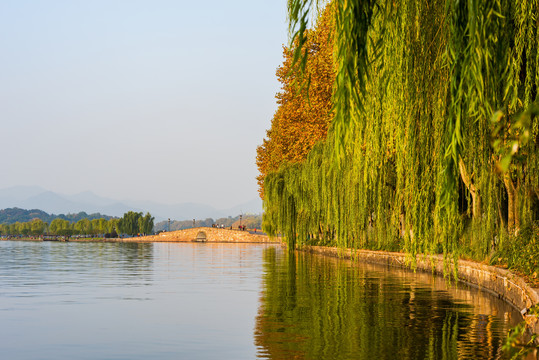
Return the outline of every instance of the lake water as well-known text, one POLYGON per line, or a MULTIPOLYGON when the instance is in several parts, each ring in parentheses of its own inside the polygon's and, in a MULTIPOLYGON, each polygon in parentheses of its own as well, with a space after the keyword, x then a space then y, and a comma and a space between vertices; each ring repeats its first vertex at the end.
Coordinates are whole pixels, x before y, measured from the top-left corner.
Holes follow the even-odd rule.
POLYGON ((0 241, 0 359, 341 359, 493 359, 502 357, 500 347, 507 330, 518 320, 518 312, 494 297, 463 285, 448 288, 442 279, 428 275, 370 265, 354 265, 350 262, 303 253, 290 254, 276 245, 173 243, 162 244, 21 242, 0 241))

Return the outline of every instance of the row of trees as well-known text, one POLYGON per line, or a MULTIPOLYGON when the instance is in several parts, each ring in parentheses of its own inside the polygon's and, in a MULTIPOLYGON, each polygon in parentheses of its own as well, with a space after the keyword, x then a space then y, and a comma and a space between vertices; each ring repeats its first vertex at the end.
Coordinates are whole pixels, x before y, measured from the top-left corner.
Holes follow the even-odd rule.
POLYGON ((46 234, 66 236, 83 234, 86 235, 93 235, 111 233, 116 231, 119 219, 112 219, 108 220, 102 219, 82 219, 76 222, 72 222, 62 219, 53 219, 50 224, 40 219, 34 219, 27 222, 17 222, 13 224, 0 224, 0 234, 5 235, 38 236, 46 234))
POLYGON ((314 243, 347 247, 404 250, 412 254, 442 252, 456 257, 462 253, 482 259, 519 236, 527 235, 526 243, 539 248, 539 107, 537 93, 539 86, 539 29, 535 19, 539 18, 539 7, 536 0, 506 0, 457 2, 416 0, 383 1, 333 1, 320 14, 314 28, 306 30, 315 1, 291 0, 289 6, 294 43, 285 52, 285 60, 278 74, 283 87, 278 97, 279 107, 257 157, 265 212, 264 229, 271 234, 282 233, 291 246, 314 243), (319 89, 331 89, 331 95, 321 107, 314 100, 319 89), (310 111, 316 106, 323 109, 328 123, 321 124, 310 111), (298 157, 300 144, 317 142, 298 157), (321 127, 318 136, 306 131, 311 125, 321 127), (328 76, 316 77, 318 67, 327 70, 328 76), (329 52, 322 65, 318 62, 325 50, 329 52))
POLYGON ((130 212, 124 214, 122 218, 115 218, 108 220, 103 218, 90 220, 88 219, 82 219, 76 222, 71 222, 64 219, 54 219, 49 224, 40 219, 36 219, 26 222, 17 222, 13 224, 0 224, 0 234, 5 235, 38 236, 46 234, 63 236, 80 235, 126 234, 131 235, 152 233, 154 224, 154 219, 148 212, 145 216, 140 212, 130 212))

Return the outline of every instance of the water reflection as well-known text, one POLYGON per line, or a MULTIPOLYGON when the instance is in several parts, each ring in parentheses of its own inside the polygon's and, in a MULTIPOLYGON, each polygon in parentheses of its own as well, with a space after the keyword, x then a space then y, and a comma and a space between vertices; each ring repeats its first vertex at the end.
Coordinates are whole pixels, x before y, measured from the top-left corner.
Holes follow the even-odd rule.
POLYGON ((493 297, 463 285, 448 289, 443 279, 427 274, 409 272, 372 265, 351 266, 351 262, 302 253, 290 254, 270 247, 264 251, 264 267, 263 290, 259 312, 256 322, 255 337, 259 358, 284 359, 396 359, 493 359, 502 358, 501 345, 509 327, 518 319, 518 313, 511 307, 493 297))
POLYGON ((146 286, 152 283, 153 247, 149 244, 91 243, 22 242, 0 242, 0 256, 2 263, 0 277, 0 282, 2 286, 2 296, 9 297, 39 297, 42 302, 80 302, 82 296, 93 287, 146 286))
POLYGON ((475 290, 463 287, 447 290, 444 281, 436 277, 373 266, 351 266, 350 262, 302 253, 290 256, 274 245, 184 243, 186 244, 0 242, 0 359, 216 359, 251 359, 256 358, 289 359, 330 359, 499 358, 501 339, 516 312, 504 304, 475 290))
POLYGON ((257 310, 262 271, 262 249, 267 245, 184 243, 186 244, 88 243, 10 242, 0 240, 0 359, 131 359, 254 359, 256 351, 252 335, 257 310))

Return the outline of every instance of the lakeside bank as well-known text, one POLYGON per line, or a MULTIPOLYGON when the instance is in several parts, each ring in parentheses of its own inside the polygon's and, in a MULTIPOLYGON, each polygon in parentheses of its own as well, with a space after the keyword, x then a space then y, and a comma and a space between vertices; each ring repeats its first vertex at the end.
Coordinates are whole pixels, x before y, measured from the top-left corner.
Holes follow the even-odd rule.
MULTIPOLYGON (((531 333, 539 334, 539 322, 537 316, 529 313, 530 309, 539 303, 539 289, 535 288, 521 277, 506 269, 466 260, 459 260, 456 269, 456 274, 459 281, 476 286, 482 290, 489 292, 518 309, 531 333)), ((236 230, 202 227, 161 233, 156 235, 125 238, 95 239, 74 239, 69 242, 125 242, 136 243, 169 242, 185 243, 197 241, 211 243, 250 243, 254 244, 269 243, 285 246, 280 238, 271 238, 265 234, 236 230)), ((338 258, 347 259, 353 262, 362 262, 406 269, 410 270, 412 258, 408 254, 392 252, 346 249, 333 247, 311 246, 304 246, 298 250, 338 258)), ((427 273, 432 273, 442 276, 452 273, 447 268, 442 255, 418 255, 415 260, 414 266, 416 270, 427 273)))
POLYGON ((163 242, 191 242, 195 241, 204 242, 237 243, 273 243, 282 244, 281 238, 271 238, 259 230, 240 230, 225 228, 199 227, 160 233, 153 235, 125 237, 84 236, 61 236, 57 235, 37 236, 14 236, 0 237, 0 240, 27 241, 34 241, 38 242, 42 241, 65 242, 136 242, 140 243, 163 242))
MULTIPOLYGON (((521 277, 506 269, 466 260, 458 260, 456 269, 453 262, 445 262, 442 255, 417 255, 413 265, 415 270, 434 274, 445 277, 456 274, 458 281, 477 287, 482 290, 493 294, 516 308, 522 316, 530 333, 539 335, 539 320, 537 315, 530 313, 531 308, 539 304, 539 288, 535 288, 521 277)), ((384 265, 389 267, 411 269, 413 259, 410 255, 404 253, 364 250, 346 249, 334 247, 312 246, 305 245, 300 250, 327 256, 351 260, 353 262, 360 262, 384 265)))
MULTIPOLYGON (((519 310, 531 330, 539 335, 539 321, 537 316, 529 314, 529 310, 539 303, 539 289, 535 288, 521 277, 506 269, 466 260, 459 260, 455 270, 458 280, 478 287, 483 290, 494 294, 519 310)), ((280 238, 271 238, 264 234, 235 230, 202 227, 161 233, 157 235, 127 238, 107 239, 103 241, 126 242, 190 242, 195 241, 208 242, 233 243, 272 243, 284 245, 280 238), (204 233, 204 239, 199 237, 204 233)), ((344 249, 334 247, 312 246, 304 246, 298 250, 316 253, 321 255, 349 259, 353 261, 379 264, 401 268, 411 269, 411 257, 404 253, 398 253, 379 251, 344 249)), ((444 263, 443 255, 417 255, 414 266, 415 270, 433 273, 443 276, 453 272, 446 267, 453 267, 452 263, 444 263)))
MULTIPOLYGON (((539 321, 538 316, 530 313, 530 309, 539 304, 539 288, 535 288, 521 277, 506 269, 467 260, 459 260, 455 269, 454 263, 445 261, 442 255, 417 255, 413 265, 414 270, 444 276, 454 273, 459 281, 475 286, 484 291, 491 293, 516 308, 521 314, 530 332, 534 334, 539 334, 539 321)), ((285 246, 280 238, 271 238, 267 235, 253 233, 245 231, 210 228, 193 228, 150 236, 133 238, 119 239, 124 242, 188 242, 195 241, 204 232, 204 242, 237 243, 273 243, 285 246)), ((377 264, 411 270, 412 259, 409 254, 392 252, 363 250, 345 249, 334 247, 312 246, 303 246, 298 250, 334 257, 348 259, 354 262, 361 262, 377 264)))

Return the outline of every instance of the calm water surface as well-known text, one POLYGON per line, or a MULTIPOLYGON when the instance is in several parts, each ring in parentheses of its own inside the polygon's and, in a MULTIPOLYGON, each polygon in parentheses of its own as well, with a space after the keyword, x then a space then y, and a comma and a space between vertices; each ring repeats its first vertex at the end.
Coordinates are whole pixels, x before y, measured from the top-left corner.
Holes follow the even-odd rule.
POLYGON ((349 262, 302 253, 290 254, 273 245, 233 244, 160 244, 23 242, 0 241, 0 359, 353 359, 454 359, 458 358, 483 359, 501 358, 500 344, 508 328, 518 319, 516 310, 490 296, 462 286, 448 289, 440 278, 369 265, 353 265, 349 262))

